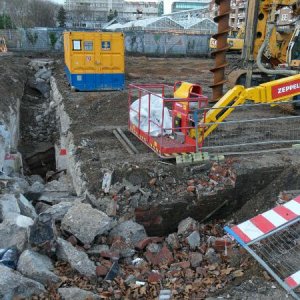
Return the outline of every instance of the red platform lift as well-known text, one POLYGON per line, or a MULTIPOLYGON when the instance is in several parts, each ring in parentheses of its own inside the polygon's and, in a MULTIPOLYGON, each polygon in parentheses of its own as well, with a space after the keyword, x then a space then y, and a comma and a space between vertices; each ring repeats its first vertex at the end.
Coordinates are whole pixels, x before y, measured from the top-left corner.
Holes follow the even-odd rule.
POLYGON ((200 152, 204 141, 203 130, 199 130, 198 120, 205 119, 205 113, 208 102, 208 98, 202 95, 202 89, 200 85, 186 82, 176 82, 173 87, 165 84, 129 84, 129 130, 144 143, 158 154, 162 158, 171 158, 181 154, 200 152), (159 105, 159 110, 153 105, 159 105), (197 119, 195 123, 195 112, 197 115, 197 119), (153 126, 155 129, 155 134, 153 134, 153 126), (200 137, 197 133, 200 132, 200 137), (154 109, 156 113, 153 114, 154 109))

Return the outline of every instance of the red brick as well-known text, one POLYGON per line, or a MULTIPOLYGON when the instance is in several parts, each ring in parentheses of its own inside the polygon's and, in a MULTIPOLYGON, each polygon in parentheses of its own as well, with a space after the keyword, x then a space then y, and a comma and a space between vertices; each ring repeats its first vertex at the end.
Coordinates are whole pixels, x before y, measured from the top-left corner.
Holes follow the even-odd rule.
POLYGON ((180 262, 171 264, 171 267, 176 268, 185 269, 190 267, 190 262, 188 261, 184 261, 180 262))
POLYGON ((220 252, 225 250, 226 247, 230 247, 232 243, 229 240, 221 238, 219 238, 215 240, 212 246, 215 250, 220 252))
POLYGON ((147 238, 142 239, 144 240, 139 241, 135 247, 140 250, 143 250, 146 246, 152 242, 152 238, 151 237, 147 237, 147 238))
POLYGON ((119 253, 114 251, 101 251, 100 254, 101 257, 108 258, 119 258, 119 253))
POLYGON ((106 276, 106 275, 108 272, 108 268, 102 265, 98 266, 96 268, 96 274, 98 277, 102 277, 106 276))
POLYGON ((167 247, 168 246, 164 245, 161 250, 157 253, 152 253, 149 251, 148 250, 145 254, 145 256, 149 262, 153 265, 157 265, 157 266, 166 264, 167 265, 168 265, 174 261, 173 255, 167 247))
POLYGON ((162 278, 162 277, 159 273, 153 272, 151 272, 148 276, 148 282, 150 283, 154 283, 159 282, 162 278))

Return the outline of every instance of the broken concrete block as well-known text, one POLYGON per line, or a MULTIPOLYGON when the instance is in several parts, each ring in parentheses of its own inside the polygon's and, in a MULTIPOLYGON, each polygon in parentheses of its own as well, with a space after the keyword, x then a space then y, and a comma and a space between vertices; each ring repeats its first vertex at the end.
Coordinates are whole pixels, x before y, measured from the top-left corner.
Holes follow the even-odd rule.
POLYGON ((144 226, 141 225, 131 220, 122 223, 118 225, 112 229, 109 235, 109 238, 112 239, 115 237, 120 236, 124 238, 127 243, 135 245, 139 243, 138 242, 147 237, 146 230, 145 232, 144 226))
POLYGON ((166 242, 169 246, 171 249, 176 250, 180 248, 180 243, 178 237, 176 233, 171 233, 171 235, 170 233, 166 239, 166 242))
POLYGON ((60 282, 60 278, 52 272, 54 269, 51 259, 49 257, 40 254, 31 250, 25 250, 21 255, 19 259, 18 264, 17 270, 25 276, 31 279, 38 281, 44 285, 48 285, 55 284, 60 282))
POLYGON ((195 268, 200 266, 201 262, 203 261, 203 257, 201 253, 197 252, 191 252, 189 253, 189 257, 191 265, 191 266, 195 268))
POLYGON ((200 246, 200 242, 201 240, 200 235, 198 231, 193 231, 186 239, 186 240, 190 247, 190 249, 194 250, 195 249, 200 246))
POLYGON ((9 247, 16 246, 21 253, 25 248, 27 244, 28 240, 28 236, 27 232, 29 227, 33 224, 33 220, 25 216, 20 215, 16 214, 12 214, 0 224, 0 248, 5 248, 9 247))
POLYGON ((29 299, 34 295, 39 295, 45 291, 44 286, 40 283, 36 281, 27 278, 21 275, 20 273, 0 264, 0 298, 6 300, 10 299, 23 298, 29 299))
POLYGON ((178 228, 177 234, 185 237, 191 233, 196 230, 199 230, 199 225, 197 221, 190 217, 187 218, 183 220, 179 223, 178 228))
POLYGON ((21 214, 25 216, 29 217, 34 220, 37 216, 37 214, 34 207, 33 206, 24 195, 20 194, 17 200, 19 206, 21 211, 21 214))
POLYGON ((75 300, 73 299, 80 300, 87 300, 85 299, 97 300, 101 298, 98 295, 94 294, 91 292, 80 289, 76 287, 71 287, 69 288, 60 288, 59 287, 58 292, 60 295, 62 300, 75 300))
POLYGON ((13 180, 14 181, 12 185, 10 185, 10 189, 13 191, 11 192, 16 194, 19 193, 24 193, 28 192, 29 187, 29 183, 23 178, 18 177, 14 177, 13 180))
POLYGON ((20 210, 17 199, 16 198, 13 194, 5 194, 1 196, 0 201, 0 218, 3 220, 9 217, 10 214, 20 214, 20 210))
POLYGON ((46 243, 50 243, 56 240, 56 231, 54 221, 51 215, 50 214, 42 213, 35 219, 34 224, 30 227, 29 234, 29 241, 32 246, 41 246, 46 243))
POLYGON ((208 248, 205 254, 204 258, 211 264, 220 263, 221 261, 220 257, 218 256, 213 248, 208 248))
POLYGON ((111 223, 111 219, 104 213, 93 208, 89 204, 79 203, 70 208, 67 213, 64 217, 61 225, 62 229, 71 233, 77 237, 82 243, 87 244, 91 244, 96 236, 102 234, 106 231, 110 229, 111 223))
POLYGON ((101 252, 107 252, 109 251, 109 247, 110 246, 102 244, 104 245, 95 245, 88 250, 87 252, 89 255, 100 256, 101 252))
POLYGON ((89 259, 87 254, 84 252, 78 250, 74 247, 68 242, 60 238, 57 239, 58 246, 57 253, 57 257, 61 260, 68 262, 71 266, 71 267, 77 271, 81 274, 87 277, 94 277, 96 274, 96 267, 94 263, 89 259))
POLYGON ((61 221, 64 217, 65 215, 68 211, 74 204, 73 202, 61 202, 59 203, 54 205, 47 209, 45 212, 51 215, 54 221, 61 221))

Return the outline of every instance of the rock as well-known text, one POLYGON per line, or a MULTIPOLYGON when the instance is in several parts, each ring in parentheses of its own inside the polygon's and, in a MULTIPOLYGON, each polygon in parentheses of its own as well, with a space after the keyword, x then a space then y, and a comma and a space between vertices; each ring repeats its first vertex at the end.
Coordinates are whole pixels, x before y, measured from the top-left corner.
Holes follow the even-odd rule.
POLYGON ((106 214, 102 212, 92 208, 90 204, 79 203, 70 208, 67 213, 64 217, 62 221, 61 228, 71 233, 77 237, 82 243, 86 243, 91 244, 96 236, 102 234, 106 231, 110 229, 111 224, 111 220, 106 214))
POLYGON ((45 182, 43 178, 39 175, 32 175, 28 177, 28 180, 30 184, 33 184, 35 182, 41 182, 39 183, 44 184, 45 182))
POLYGON ((53 205, 44 212, 50 214, 54 220, 55 221, 61 221, 64 217, 65 215, 68 211, 74 204, 73 202, 60 202, 60 203, 53 205))
POLYGON ((25 248, 27 244, 28 240, 28 236, 27 232, 29 227, 33 224, 33 220, 25 216, 15 214, 15 215, 12 214, 0 224, 0 248, 5 248, 9 247, 16 246, 21 253, 25 248))
POLYGON ((44 286, 40 283, 36 281, 27 278, 23 276, 18 272, 11 269, 0 264, 0 298, 5 300, 21 298, 31 299, 32 295, 39 295, 45 292, 44 286))
POLYGON ((17 177, 15 177, 13 178, 14 182, 12 185, 13 193, 26 193, 28 191, 29 187, 29 183, 23 178, 17 177))
POLYGON ((155 253, 148 251, 145 254, 145 256, 149 262, 153 265, 159 266, 164 265, 168 265, 174 261, 173 255, 172 254, 168 248, 164 245, 159 252, 155 253))
POLYGON ((193 250, 200 246, 200 241, 201 241, 199 232, 197 231, 193 231, 186 239, 187 242, 192 250, 193 250))
POLYGON ((178 237, 176 233, 171 233, 171 235, 170 233, 166 239, 166 242, 169 246, 171 249, 176 250, 180 248, 180 245, 178 237))
POLYGON ((197 221, 190 217, 187 218, 183 220, 179 223, 178 228, 177 234, 185 237, 191 233, 192 232, 199 229, 199 226, 197 221))
POLYGON ((190 252, 189 255, 191 266, 194 268, 199 267, 202 261, 203 261, 203 257, 201 253, 197 252, 190 252))
POLYGON ((146 231, 145 230, 143 226, 131 220, 122 223, 118 225, 110 232, 109 237, 109 238, 113 239, 115 237, 120 236, 124 238, 127 243, 131 244, 136 245, 143 239, 147 237, 146 231))
POLYGON ((205 255, 205 259, 211 264, 220 263, 221 261, 220 257, 218 256, 213 248, 208 248, 205 255))
POLYGON ((34 220, 37 216, 37 214, 34 207, 33 206, 27 199, 26 197, 21 194, 20 194, 17 200, 19 206, 21 211, 21 214, 26 216, 29 217, 34 220))
POLYGON ((46 244, 48 244, 47 247, 50 247, 51 252, 52 250, 51 248, 56 239, 56 231, 54 222, 50 214, 42 213, 35 219, 34 224, 30 227, 29 236, 29 241, 32 246, 36 246, 41 247, 46 244))
POLYGON ((79 200, 81 201, 82 199, 75 196, 71 196, 69 192, 63 191, 62 192, 48 191, 49 192, 44 192, 39 196, 37 200, 40 201, 42 201, 46 203, 54 205, 55 204, 57 204, 61 202, 76 202, 74 201, 79 200))
POLYGON ((9 217, 9 215, 14 214, 20 214, 20 209, 17 200, 15 196, 11 194, 5 194, 1 196, 0 201, 0 211, 1 215, 0 216, 2 220, 3 220, 9 217))
POLYGON ((29 278, 37 281, 45 285, 51 285, 60 282, 60 278, 52 272, 54 269, 51 259, 44 255, 38 253, 31 250, 25 250, 21 255, 19 259, 18 264, 17 270, 25 276, 29 278))
POLYGON ((68 262, 71 266, 71 267, 77 271, 81 274, 87 277, 94 277, 96 274, 96 267, 94 263, 90 260, 85 252, 79 251, 68 242, 60 238, 58 238, 57 242, 58 244, 57 257, 61 260, 68 262))
POLYGON ((97 295, 92 293, 93 292, 86 291, 75 287, 71 287, 69 288, 59 288, 58 291, 61 297, 61 300, 88 300, 86 299, 97 300, 101 298, 97 295))
POLYGON ((43 193, 43 192, 45 188, 44 184, 40 183, 42 182, 37 181, 35 182, 29 187, 29 191, 30 193, 34 193, 38 194, 43 193))

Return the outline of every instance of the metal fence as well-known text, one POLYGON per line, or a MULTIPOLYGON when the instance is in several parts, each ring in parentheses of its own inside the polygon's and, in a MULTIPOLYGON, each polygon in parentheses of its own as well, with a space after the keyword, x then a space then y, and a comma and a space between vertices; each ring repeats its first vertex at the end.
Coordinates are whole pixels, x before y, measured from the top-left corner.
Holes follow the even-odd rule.
MULTIPOLYGON (((291 115, 291 103, 284 102, 277 106, 271 106, 268 104, 249 104, 236 107, 229 117, 222 122, 208 123, 207 126, 212 126, 217 125, 216 129, 209 135, 205 139, 203 147, 203 151, 214 152, 239 152, 255 150, 261 150, 281 148, 286 147, 290 147, 294 144, 300 143, 300 115, 291 115)), ((228 109, 231 107, 225 107, 221 109, 228 109)))
POLYGON ((260 263, 275 280, 291 295, 296 299, 300 300, 300 210, 300 196, 286 203, 231 228, 225 226, 225 231, 230 235, 260 263))

